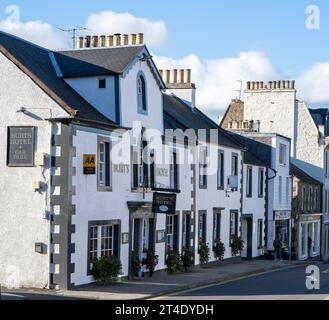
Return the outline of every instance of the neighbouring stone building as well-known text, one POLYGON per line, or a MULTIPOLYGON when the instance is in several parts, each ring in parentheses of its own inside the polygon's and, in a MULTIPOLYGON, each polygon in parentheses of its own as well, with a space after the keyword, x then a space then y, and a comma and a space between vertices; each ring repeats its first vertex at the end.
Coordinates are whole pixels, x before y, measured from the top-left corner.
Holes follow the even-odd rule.
POLYGON ((270 81, 267 85, 263 82, 248 82, 247 87, 244 93, 244 101, 240 102, 232 101, 221 123, 222 128, 237 130, 242 130, 267 133, 274 132, 291 138, 291 160, 293 164, 321 183, 323 184, 322 205, 321 211, 323 214, 322 222, 321 257, 326 260, 329 259, 329 245, 328 241, 329 237, 329 228, 328 224, 329 218, 329 178, 328 160, 329 156, 327 130, 328 127, 327 122, 328 118, 323 110, 314 111, 310 111, 305 102, 298 100, 295 85, 295 81, 270 81))

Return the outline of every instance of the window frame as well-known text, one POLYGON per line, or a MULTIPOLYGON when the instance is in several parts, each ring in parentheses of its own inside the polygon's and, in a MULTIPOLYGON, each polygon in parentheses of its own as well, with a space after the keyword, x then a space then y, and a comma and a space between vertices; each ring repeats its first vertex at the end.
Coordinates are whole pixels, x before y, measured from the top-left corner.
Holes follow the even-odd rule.
POLYGON ((96 228, 97 232, 97 238, 96 245, 97 253, 96 255, 98 260, 102 255, 102 229, 110 226, 112 229, 112 254, 120 258, 121 252, 121 220, 104 220, 100 221, 88 221, 88 231, 87 242, 88 240, 87 249, 87 274, 88 276, 92 275, 92 262, 90 254, 91 252, 91 246, 90 237, 91 233, 90 232, 91 228, 96 228))
POLYGON ((258 173, 258 198, 264 198, 264 188, 265 176, 265 172, 264 168, 259 168, 258 173))
POLYGON ((111 192, 112 190, 112 172, 111 151, 111 139, 108 137, 102 136, 98 136, 97 141, 97 191, 100 192, 111 192), (102 161, 103 166, 104 164, 105 172, 105 183, 104 186, 100 179, 100 174, 101 156, 100 158, 101 150, 101 145, 104 144, 104 161, 102 161), (107 153, 108 150, 108 155, 107 153))
POLYGON ((202 189, 207 189, 208 187, 208 177, 207 173, 208 165, 208 150, 207 146, 200 145, 199 148, 200 159, 199 160, 199 188, 202 189))
POLYGON ((286 166, 287 164, 287 145, 282 143, 279 143, 279 164, 282 166, 286 166))
POLYGON ((262 249, 263 247, 263 236, 264 226, 263 219, 258 219, 257 226, 257 244, 258 250, 262 249))
POLYGON ((238 177, 239 173, 239 157, 237 153, 232 153, 231 160, 231 175, 237 177, 238 177))
POLYGON ((247 166, 246 171, 247 169, 246 180, 246 197, 248 198, 252 198, 253 194, 253 167, 251 166, 247 166))
POLYGON ((141 70, 137 75, 136 87, 137 93, 136 91, 137 101, 137 107, 138 113, 144 115, 148 115, 148 108, 147 89, 146 78, 143 72, 141 70))
POLYGON ((225 151, 220 149, 218 150, 217 161, 217 189, 220 190, 224 190, 225 188, 225 151))
POLYGON ((239 236, 239 211, 237 210, 231 210, 230 213, 229 230, 229 240, 231 245, 232 243, 232 235, 239 236), (234 231, 233 233, 231 232, 234 231), (233 216, 233 220, 232 218, 233 216), (232 223, 233 221, 233 225, 232 223))
POLYGON ((106 78, 99 78, 98 81, 98 89, 106 89, 107 85, 107 81, 106 78))

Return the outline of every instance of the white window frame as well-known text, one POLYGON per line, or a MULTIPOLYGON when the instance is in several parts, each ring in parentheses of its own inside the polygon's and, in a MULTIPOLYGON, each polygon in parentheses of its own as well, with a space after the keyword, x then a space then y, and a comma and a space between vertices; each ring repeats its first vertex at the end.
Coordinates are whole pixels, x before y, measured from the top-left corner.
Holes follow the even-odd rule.
POLYGON ((174 242, 174 215, 167 215, 166 218, 166 243, 167 247, 170 247, 172 251, 173 250, 174 242))
POLYGON ((280 143, 279 146, 279 164, 282 166, 286 166, 287 164, 287 146, 284 144, 280 143))

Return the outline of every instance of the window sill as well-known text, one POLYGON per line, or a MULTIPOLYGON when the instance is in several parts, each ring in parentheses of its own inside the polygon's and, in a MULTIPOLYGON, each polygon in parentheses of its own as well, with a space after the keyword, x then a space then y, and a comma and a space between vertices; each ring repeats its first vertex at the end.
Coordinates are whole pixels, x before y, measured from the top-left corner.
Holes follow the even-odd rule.
POLYGON ((143 116, 148 116, 148 112, 149 111, 138 108, 138 114, 145 115, 143 116))
POLYGON ((144 188, 146 189, 140 188, 133 188, 132 187, 131 192, 136 193, 144 193, 142 192, 148 193, 152 193, 152 189, 150 188, 144 188))
POLYGON ((225 189, 225 187, 217 187, 217 190, 220 191, 224 191, 225 189))
POLYGON ((208 186, 199 186, 199 189, 203 190, 207 190, 208 188, 208 186))

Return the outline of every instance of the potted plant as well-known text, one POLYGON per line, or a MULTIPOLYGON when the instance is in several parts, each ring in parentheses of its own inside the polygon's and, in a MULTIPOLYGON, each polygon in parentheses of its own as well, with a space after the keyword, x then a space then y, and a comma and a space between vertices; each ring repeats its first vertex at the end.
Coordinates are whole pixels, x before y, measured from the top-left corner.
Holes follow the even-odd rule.
POLYGON ((169 249, 167 253, 166 262, 167 267, 169 275, 170 274, 174 274, 181 270, 181 258, 179 254, 175 251, 171 249, 169 249))
POLYGON ((132 253, 131 260, 131 273, 132 273, 134 277, 138 278, 140 277, 141 263, 138 252, 137 251, 133 251, 132 253))
POLYGON ((146 259, 145 264, 150 273, 150 277, 152 277, 155 269, 158 264, 159 260, 158 254, 157 256, 154 251, 155 250, 149 249, 146 252, 146 259))
POLYGON ((193 265, 193 252, 188 249, 189 248, 184 247, 182 251, 181 258, 181 259, 185 272, 188 272, 189 268, 193 265))
POLYGON ((240 239, 237 235, 232 235, 231 238, 231 248, 232 256, 235 257, 239 255, 243 249, 244 247, 244 241, 240 239))
POLYGON ((216 240, 214 246, 214 254, 215 258, 219 261, 223 261, 225 252, 225 247, 224 243, 219 240, 216 240))
POLYGON ((93 270, 92 270, 95 280, 101 282, 101 283, 106 284, 117 278, 121 273, 122 269, 122 266, 120 261, 117 257, 113 256, 104 256, 99 259, 94 261, 93 264, 93 270))
POLYGON ((205 243, 200 237, 199 242, 199 248, 200 264, 203 265, 207 264, 209 260, 209 247, 207 243, 205 243))

